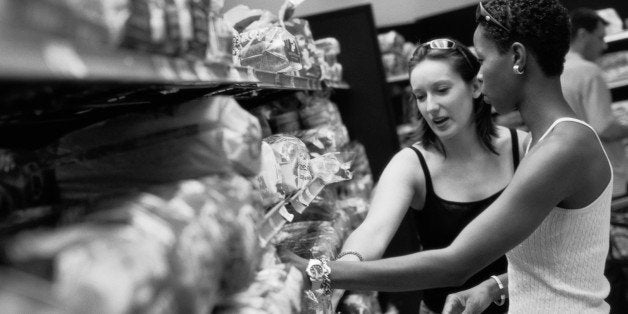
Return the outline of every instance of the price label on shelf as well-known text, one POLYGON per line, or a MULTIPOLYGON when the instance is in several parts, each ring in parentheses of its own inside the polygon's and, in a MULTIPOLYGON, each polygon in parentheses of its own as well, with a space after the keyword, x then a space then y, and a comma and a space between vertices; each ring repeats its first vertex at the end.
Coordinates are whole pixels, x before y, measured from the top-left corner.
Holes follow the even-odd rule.
POLYGON ((55 42, 50 42, 44 45, 43 54, 45 62, 48 68, 53 74, 66 77, 69 76, 77 78, 85 78, 88 74, 88 69, 85 63, 71 44, 60 41, 53 41, 55 42))

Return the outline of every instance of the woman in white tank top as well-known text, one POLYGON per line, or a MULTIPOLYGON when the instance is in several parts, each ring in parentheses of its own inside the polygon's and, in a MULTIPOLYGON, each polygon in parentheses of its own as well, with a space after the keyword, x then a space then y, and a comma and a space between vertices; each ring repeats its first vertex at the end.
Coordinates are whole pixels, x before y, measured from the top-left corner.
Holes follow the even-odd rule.
POLYGON ((564 58, 569 46, 569 25, 567 11, 557 0, 495 0, 479 4, 476 16, 478 23, 474 36, 474 43, 482 64, 479 72, 485 98, 500 113, 518 110, 531 132, 531 145, 509 184, 497 200, 465 228, 448 248, 420 252, 405 256, 366 262, 327 262, 303 259, 289 252, 282 252, 282 257, 304 272, 309 266, 310 279, 327 281, 332 287, 356 290, 397 291, 422 289, 459 284, 503 254, 509 258, 508 275, 494 280, 490 291, 496 302, 507 292, 497 287, 497 282, 507 281, 510 300, 509 313, 609 313, 609 306, 603 301, 609 291, 609 285, 603 274, 608 245, 612 183, 612 169, 595 131, 577 119, 562 95, 560 81, 564 58), (324 273, 317 277, 313 272, 317 268, 324 273), (326 263, 329 268, 315 266, 326 263))

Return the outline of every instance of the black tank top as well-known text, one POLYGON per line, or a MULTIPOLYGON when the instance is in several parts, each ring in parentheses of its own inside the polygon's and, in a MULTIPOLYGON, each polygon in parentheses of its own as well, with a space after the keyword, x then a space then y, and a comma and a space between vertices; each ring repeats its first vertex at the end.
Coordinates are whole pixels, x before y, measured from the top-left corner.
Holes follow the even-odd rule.
MULTIPOLYGON (((421 243, 424 250, 443 248, 449 246, 465 226, 469 223, 493 202, 503 192, 503 189, 485 199, 472 202, 455 202, 442 199, 435 194, 432 183, 430 173, 424 158, 420 151, 413 147, 409 147, 416 152, 424 172, 426 183, 426 191, 425 202, 422 210, 414 210, 410 208, 414 214, 414 220, 417 227, 421 243)), ((429 289, 423 291, 423 300, 429 309, 438 313, 442 312, 447 295, 453 293, 470 288, 488 279, 492 275, 498 275, 507 272, 507 257, 503 256, 474 275, 461 286, 429 289)), ((514 169, 519 165, 519 149, 517 131, 510 129, 514 169)), ((493 303, 484 313, 506 313, 508 308, 507 304, 498 307, 493 303)))

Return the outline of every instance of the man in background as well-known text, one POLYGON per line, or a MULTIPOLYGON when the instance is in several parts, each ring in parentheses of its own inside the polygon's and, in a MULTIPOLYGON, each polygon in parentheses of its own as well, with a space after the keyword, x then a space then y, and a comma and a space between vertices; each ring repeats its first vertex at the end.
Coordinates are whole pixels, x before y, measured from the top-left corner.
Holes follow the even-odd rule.
MULTIPOLYGON (((574 10, 570 15, 571 23, 571 34, 570 49, 567 55, 561 80, 564 97, 577 115, 591 125, 597 132, 607 153, 613 168, 613 198, 619 197, 627 194, 628 165, 622 140, 628 136, 628 127, 619 123, 612 113, 611 102, 611 94, 602 76, 602 71, 595 62, 607 47, 604 40, 605 32, 605 27, 608 23, 593 10, 584 8, 574 10)), ((606 301, 611 305, 611 313, 628 313, 628 307, 625 295, 625 278, 621 265, 607 260, 605 274, 611 285, 611 291, 606 301)))
POLYGON ((602 72, 598 65, 594 63, 601 55, 607 46, 604 40, 605 32, 605 27, 608 23, 593 10, 584 8, 580 8, 571 12, 571 36, 570 49, 567 55, 564 70, 561 79, 563 93, 568 103, 579 117, 587 122, 596 130, 602 141, 613 167, 614 176, 613 197, 623 196, 627 194, 628 165, 622 140, 628 136, 628 126, 620 124, 612 114, 611 103, 611 94, 602 76, 602 72))

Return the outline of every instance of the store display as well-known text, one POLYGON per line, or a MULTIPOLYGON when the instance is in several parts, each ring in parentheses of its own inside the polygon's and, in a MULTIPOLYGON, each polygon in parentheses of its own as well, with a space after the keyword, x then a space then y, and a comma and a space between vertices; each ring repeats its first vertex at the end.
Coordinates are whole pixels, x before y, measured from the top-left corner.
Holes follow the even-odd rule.
POLYGON ((297 42, 301 53, 301 57, 302 67, 299 71, 299 75, 307 77, 317 78, 321 78, 322 74, 322 70, 321 65, 324 61, 324 53, 317 48, 314 42, 314 39, 308 22, 303 19, 295 19, 297 18, 285 21, 284 26, 288 32, 295 36, 297 42))
POLYGON ((224 0, 212 0, 208 18, 209 25, 208 36, 208 46, 206 60, 212 62, 218 62, 226 64, 230 64, 233 63, 233 37, 236 36, 236 32, 228 24, 220 13, 224 5, 224 0))
POLYGON ((240 46, 237 57, 238 57, 242 66, 249 66, 261 70, 275 72, 288 72, 302 70, 301 57, 295 37, 283 28, 275 26, 265 28, 249 30, 239 34, 237 42, 240 46))
POLYGON ((220 176, 153 187, 145 192, 128 194, 100 200, 91 205, 82 223, 47 231, 22 233, 5 245, 6 257, 13 266, 52 279, 54 289, 68 306, 80 312, 92 312, 97 309, 104 309, 109 313, 124 313, 134 309, 143 312, 159 312, 206 313, 223 299, 244 289, 252 280, 258 265, 260 253, 254 226, 261 214, 251 206, 253 189, 246 179, 235 176, 220 176), (48 261, 54 265, 51 273, 33 267, 33 261, 48 261))
POLYGON ((108 120, 66 135, 60 141, 53 161, 62 198, 67 199, 89 199, 103 193, 111 193, 158 183, 163 183, 215 174, 236 171, 244 175, 253 176, 259 174, 260 130, 257 119, 241 108, 231 97, 206 97, 167 108, 168 111, 130 114, 108 120))
MULTIPOLYGON (((27 273, 41 283, 38 289, 25 288, 27 300, 0 285, 0 308, 32 313, 76 312, 139 313, 291 313, 312 311, 317 300, 303 293, 302 273, 289 265, 279 264, 276 253, 262 253, 259 229, 269 208, 281 204, 298 218, 286 230, 309 224, 310 236, 285 239, 285 243, 317 255, 334 256, 355 223, 348 206, 339 207, 337 183, 351 179, 351 166, 338 151, 350 141, 336 105, 329 100, 329 87, 342 79, 342 66, 336 61, 341 45, 332 37, 315 42, 307 20, 290 18, 299 0, 287 1, 280 14, 281 21, 268 12, 248 13, 231 25, 232 12, 222 16, 223 0, 63 0, 58 3, 42 0, 48 5, 24 5, 24 10, 35 7, 44 19, 44 8, 58 8, 58 17, 69 17, 64 30, 54 34, 69 40, 56 42, 86 68, 68 81, 73 84, 90 77, 92 70, 120 66, 142 73, 131 82, 107 76, 99 90, 77 92, 77 96, 56 99, 54 115, 75 114, 55 142, 35 152, 0 150, 0 214, 10 213, 13 221, 47 214, 49 221, 35 230, 24 224, 8 233, 2 244, 4 265, 27 273), (171 104, 144 98, 143 92, 154 98, 189 99, 201 89, 241 96, 240 91, 252 90, 251 98, 267 89, 283 89, 289 85, 291 89, 322 90, 301 103, 292 95, 266 105, 262 104, 241 108, 232 97, 214 96, 171 104), (268 82, 268 73, 304 84, 268 82), (112 80, 121 94, 107 95, 112 80), (85 52, 77 39, 98 48, 85 52), (156 69, 161 79, 148 82, 156 69), (79 20, 94 25, 81 30, 79 20), (16 208, 24 208, 22 218, 15 215, 16 208), (49 196, 48 184, 59 187, 49 196), (81 98, 83 94, 97 94, 93 99, 81 98), (222 80, 208 80, 215 75, 222 80)), ((15 285, 0 272, 3 284, 15 285)), ((265 252, 274 251, 274 245, 265 245, 265 252)))
POLYGON ((623 23, 617 11, 613 8, 607 8, 603 9, 595 10, 599 16, 603 18, 607 25, 605 25, 605 31, 606 35, 609 35, 621 32, 624 28, 623 27, 623 23))
POLYGON ((382 57, 382 62, 387 76, 390 77, 403 75, 407 76, 408 62, 417 46, 414 44, 406 42, 404 37, 395 31, 391 31, 377 35, 382 57))
POLYGON ((600 66, 602 70, 602 74, 606 82, 610 85, 616 82, 628 80, 628 51, 619 51, 617 52, 613 52, 607 53, 602 56, 599 61, 600 66))
POLYGON ((382 312, 377 299, 377 292, 356 292, 352 291, 344 296, 343 300, 339 307, 341 313, 352 314, 377 314, 382 312))
POLYGON ((309 156, 308 151, 304 143, 295 137, 287 135, 273 135, 263 140, 270 145, 280 166, 282 178, 281 181, 282 189, 288 196, 303 187, 313 178, 309 166, 309 156))
POLYGON ((6 149, 0 149, 0 217, 5 218, 14 210, 19 209, 47 204, 53 199, 54 179, 53 173, 46 168, 44 163, 36 153, 24 151, 14 151, 6 149))
POLYGON ((283 178, 280 165, 275 156, 275 154, 271 146, 267 142, 262 142, 261 159, 261 168, 260 175, 256 179, 257 188, 260 192, 263 208, 269 208, 278 203, 285 198, 286 194, 283 188, 283 178))
POLYGON ((319 39, 314 42, 316 48, 323 51, 324 61, 325 61, 322 65, 322 78, 334 81, 342 81, 343 73, 343 69, 342 65, 338 62, 337 57, 341 52, 340 45, 337 39, 329 37, 330 38, 325 38, 319 39))

